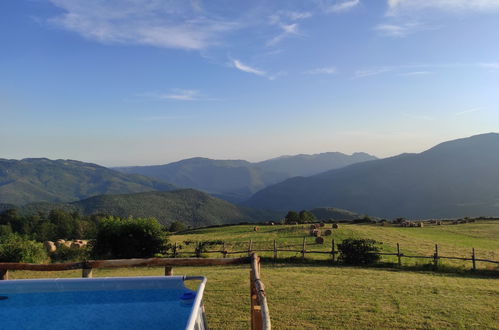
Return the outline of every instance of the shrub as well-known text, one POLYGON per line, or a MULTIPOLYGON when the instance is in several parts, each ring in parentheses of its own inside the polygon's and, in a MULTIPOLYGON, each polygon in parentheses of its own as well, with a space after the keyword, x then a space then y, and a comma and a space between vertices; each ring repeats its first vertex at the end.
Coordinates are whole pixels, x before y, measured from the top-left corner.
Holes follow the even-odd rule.
POLYGON ((187 227, 186 226, 183 222, 178 221, 174 221, 170 226, 169 229, 170 232, 177 232, 186 230, 187 227))
POLYGON ((153 218, 134 218, 122 219, 115 217, 109 217, 101 220, 98 225, 97 229, 97 233, 92 252, 95 257, 100 258, 147 258, 159 254, 164 254, 168 248, 166 237, 159 222, 153 218))
POLYGON ((17 234, 10 234, 0 237, 0 262, 14 262, 37 263, 43 263, 48 261, 48 255, 42 243, 29 240, 24 237, 17 234))
POLYGON ((75 247, 68 247, 64 245, 60 245, 55 252, 50 253, 50 257, 53 262, 57 262, 80 261, 88 260, 90 256, 90 248, 86 246, 81 248, 75 247))
POLYGON ((370 239, 347 239, 342 242, 338 247, 340 254, 339 258, 343 263, 353 265, 369 265, 377 262, 381 257, 375 253, 379 252, 379 248, 375 245, 379 243, 370 239))

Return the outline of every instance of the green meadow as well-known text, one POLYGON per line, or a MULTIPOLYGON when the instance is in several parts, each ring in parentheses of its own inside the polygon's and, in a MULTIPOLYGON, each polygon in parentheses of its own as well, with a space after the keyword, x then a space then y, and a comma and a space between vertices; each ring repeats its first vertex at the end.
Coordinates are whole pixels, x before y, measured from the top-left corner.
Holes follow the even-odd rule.
MULTIPOLYGON (((309 225, 292 225, 258 226, 258 231, 254 231, 254 225, 229 226, 225 227, 205 228, 195 230, 171 237, 171 241, 183 247, 178 251, 186 253, 193 253, 196 242, 211 241, 217 240, 225 242, 227 251, 239 251, 248 250, 251 239, 253 249, 273 249, 273 243, 275 239, 278 247, 284 249, 301 250, 304 237, 306 242, 306 250, 317 251, 331 251, 333 237, 336 244, 347 238, 369 238, 378 241, 381 252, 396 252, 396 244, 400 243, 401 253, 408 255, 432 256, 437 243, 440 256, 466 257, 471 258, 472 248, 475 248, 476 258, 494 260, 499 261, 499 221, 490 220, 464 224, 452 225, 451 224, 406 228, 393 225, 383 226, 376 224, 339 224, 339 229, 332 229, 332 224, 326 224, 321 228, 322 232, 329 229, 334 233, 330 236, 324 236, 324 244, 315 244, 315 238, 309 235, 309 225)), ((446 260, 442 259, 439 264, 466 269, 472 266, 471 261, 446 260)), ((416 259, 402 258, 403 265, 411 266, 431 263, 431 259, 416 259)), ((497 269, 497 264, 477 262, 477 269, 497 269)), ((320 254, 305 254, 308 259, 329 259, 330 255, 320 254)), ((300 252, 279 252, 278 257, 301 257, 300 252)), ((207 251, 222 250, 222 245, 206 246, 207 251)), ((381 261, 396 262, 396 257, 384 256, 381 261)), ((261 256, 273 257, 273 252, 258 252, 261 256)), ((221 253, 205 253, 204 256, 221 257, 221 253)))
MULTIPOLYGON (((318 260, 331 258, 327 255, 306 254, 307 263, 284 263, 281 258, 295 257, 299 260, 302 254, 293 252, 281 252, 277 263, 267 262, 262 264, 262 278, 266 286, 272 322, 275 329, 344 328, 348 329, 405 328, 421 329, 426 328, 499 329, 499 277, 492 271, 498 268, 493 264, 478 263, 478 268, 490 271, 474 273, 460 271, 471 267, 471 262, 443 261, 441 265, 452 271, 436 272, 415 267, 390 267, 372 268, 349 267, 318 260)), ((316 244, 313 237, 308 236, 308 226, 303 225, 285 226, 260 226, 256 232, 253 225, 231 226, 199 229, 172 236, 171 241, 183 246, 182 252, 192 253, 197 242, 218 240, 224 241, 228 251, 246 250, 251 239, 254 249, 273 248, 273 240, 277 240, 278 248, 301 249, 304 236, 307 250, 330 251, 332 236, 337 244, 346 238, 371 238, 381 242, 382 251, 394 251, 398 241, 403 253, 429 255, 433 254, 434 244, 438 242, 441 255, 470 256, 472 246, 476 249, 477 257, 497 260, 499 255, 499 222, 487 221, 465 224, 406 228, 365 224, 340 224, 326 240, 325 244, 316 244)), ((174 275, 203 275, 209 278, 205 293, 205 303, 209 326, 214 329, 247 329, 249 325, 249 265, 217 267, 174 267, 174 275)), ((94 269, 94 277, 138 276, 160 276, 164 274, 164 268, 132 268, 128 269, 94 269)), ((80 277, 82 271, 42 272, 14 271, 9 273, 11 279, 33 278, 80 277)), ((431 259, 404 259, 404 266, 429 263, 431 259)), ((221 253, 203 253, 204 257, 221 257, 221 253)), ((220 250, 222 245, 207 246, 207 250, 220 250)), ((273 252, 264 252, 259 255, 271 257, 273 252)), ((393 257, 384 257, 383 261, 394 261, 393 257)), ((322 230, 330 229, 331 224, 327 224, 322 230)))

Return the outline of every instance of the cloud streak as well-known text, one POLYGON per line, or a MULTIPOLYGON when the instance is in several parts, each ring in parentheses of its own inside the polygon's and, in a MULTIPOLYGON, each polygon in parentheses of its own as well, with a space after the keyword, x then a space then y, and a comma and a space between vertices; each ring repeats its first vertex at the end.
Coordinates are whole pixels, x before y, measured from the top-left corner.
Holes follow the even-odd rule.
POLYGON ((149 0, 138 1, 134 0, 49 0, 52 4, 61 9, 63 13, 50 19, 52 24, 77 33, 86 38, 107 44, 127 44, 146 45, 165 48, 171 48, 191 50, 201 50, 218 43, 220 35, 238 28, 237 23, 210 16, 207 12, 202 12, 192 2, 168 2, 149 0))
POLYGON ((463 111, 457 112, 455 114, 456 116, 460 116, 468 114, 477 112, 483 110, 483 108, 479 107, 474 107, 476 108, 471 108, 463 111))
POLYGON ((342 1, 330 6, 326 11, 329 13, 340 13, 345 12, 351 10, 360 4, 360 0, 345 0, 347 1, 342 1))
POLYGON ((313 74, 311 75, 320 74, 329 74, 329 75, 338 73, 336 67, 332 67, 332 66, 330 67, 326 67, 318 68, 306 71, 304 72, 307 74, 313 74))
POLYGON ((231 64, 232 64, 233 67, 241 71, 248 73, 254 74, 260 76, 267 76, 267 73, 264 71, 250 66, 243 63, 239 60, 235 59, 233 59, 231 64))
POLYGON ((388 15, 393 16, 401 14, 413 13, 417 11, 432 9, 451 12, 486 12, 499 11, 499 1, 495 0, 387 0, 388 10, 388 15))

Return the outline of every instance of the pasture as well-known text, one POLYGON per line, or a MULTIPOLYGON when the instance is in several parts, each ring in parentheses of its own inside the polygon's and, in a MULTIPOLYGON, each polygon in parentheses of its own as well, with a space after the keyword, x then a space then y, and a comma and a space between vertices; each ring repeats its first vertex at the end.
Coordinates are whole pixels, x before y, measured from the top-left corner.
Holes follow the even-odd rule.
MULTIPOLYGON (((262 264, 262 278, 266 286, 273 327, 277 329, 342 328, 351 329, 394 328, 456 328, 499 329, 499 281, 498 277, 458 272, 450 273, 391 268, 369 268, 306 264, 276 263, 262 264)), ((439 244, 442 255, 458 255, 469 256, 471 248, 475 246, 478 256, 497 260, 499 255, 499 222, 484 221, 475 223, 417 228, 407 228, 366 225, 340 224, 339 228, 332 233, 337 243, 346 238, 371 238, 383 242, 382 251, 393 251, 398 241, 404 253, 431 255, 435 243, 439 244)), ((216 267, 177 267, 173 269, 175 275, 203 275, 209 277, 205 293, 205 303, 209 325, 212 329, 247 329, 249 325, 249 265, 216 267)), ((304 237, 308 232, 307 226, 261 226, 257 232, 253 230, 254 226, 245 225, 200 229, 171 237, 172 241, 185 246, 181 251, 192 252, 195 245, 191 242, 220 240, 225 242, 228 250, 246 250, 251 238, 254 249, 271 247, 275 238, 280 245, 300 248, 304 237)), ((94 277, 164 275, 164 268, 131 268, 127 269, 94 269, 94 277)), ((46 272, 11 271, 10 279, 52 277, 81 277, 81 270, 76 271, 46 272)), ((313 237, 307 237, 307 248, 326 251, 330 249, 330 235, 324 245, 313 244, 313 237)), ((470 267, 470 262, 444 260, 444 264, 455 268, 470 267)), ((328 255, 306 254, 309 259, 328 259, 328 255)), ((478 263, 480 268, 496 269, 493 264, 478 263)), ((300 257, 299 253, 283 252, 281 257, 292 256, 300 257)), ((431 261, 404 259, 404 264, 431 261)), ((204 253, 212 257, 221 257, 220 253, 204 253)), ((207 248, 215 250, 221 248, 215 245, 207 248)), ((260 255, 272 256, 271 251, 260 255)))

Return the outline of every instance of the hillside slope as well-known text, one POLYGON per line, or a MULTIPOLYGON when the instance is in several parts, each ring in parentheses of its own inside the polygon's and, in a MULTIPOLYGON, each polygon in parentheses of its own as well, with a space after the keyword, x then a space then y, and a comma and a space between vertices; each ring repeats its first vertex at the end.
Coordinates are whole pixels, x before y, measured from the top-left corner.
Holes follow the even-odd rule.
POLYGON ((413 217, 418 218, 441 217, 455 217, 499 214, 499 133, 490 133, 452 141, 446 142, 419 154, 403 154, 395 157, 356 164, 307 178, 297 177, 267 188, 255 194, 245 205, 253 207, 279 210, 294 209, 309 209, 319 207, 337 207, 351 210, 360 213, 383 217, 413 217))
POLYGON ((72 212, 78 212, 83 215, 102 214, 123 217, 156 217, 162 224, 167 225, 175 221, 180 221, 188 225, 195 227, 245 222, 260 221, 267 219, 278 219, 281 213, 263 212, 239 207, 228 202, 211 196, 205 193, 191 189, 185 189, 166 192, 148 192, 131 194, 109 195, 102 195, 75 202, 62 204, 36 203, 25 205, 18 210, 23 214, 35 214, 39 211, 48 212, 52 209, 61 209, 72 212))
POLYGON ((315 155, 307 155, 285 156, 256 163, 249 162, 242 160, 216 160, 205 158, 192 158, 164 165, 115 168, 124 173, 135 173, 172 183, 180 187, 192 188, 201 190, 233 202, 243 201, 256 192, 270 185, 283 181, 288 178, 300 175, 307 176, 359 162, 375 159, 376 158, 364 153, 356 153, 352 155, 347 155, 340 153, 324 153, 315 155))
POLYGON ((42 158, 15 160, 0 159, 0 203, 20 205, 33 202, 68 202, 82 199, 97 195, 106 194, 131 193, 159 190, 164 191, 175 189, 173 185, 139 175, 129 175, 94 164, 70 160, 51 160, 42 158))

